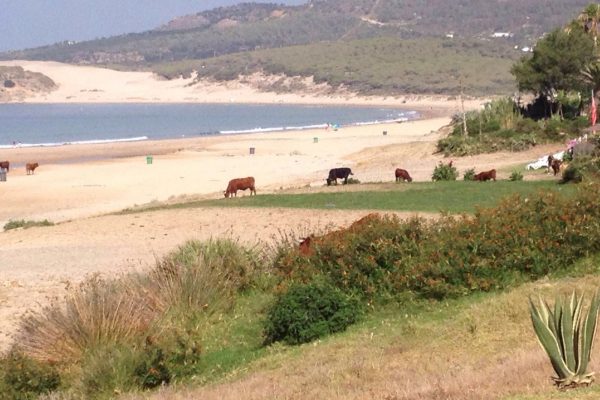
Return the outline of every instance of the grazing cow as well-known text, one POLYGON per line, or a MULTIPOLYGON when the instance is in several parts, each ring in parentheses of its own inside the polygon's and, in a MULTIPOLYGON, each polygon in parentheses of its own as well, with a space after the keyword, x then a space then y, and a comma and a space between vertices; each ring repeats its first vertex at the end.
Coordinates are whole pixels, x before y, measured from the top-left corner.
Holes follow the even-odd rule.
POLYGON ((483 181, 492 180, 496 181, 496 171, 497 170, 493 169, 492 170, 478 173, 474 176, 474 180, 477 181, 483 181))
POLYGON ((0 169, 6 169, 7 172, 9 172, 9 165, 10 165, 9 161, 0 161, 0 169))
POLYGON ((562 163, 562 161, 557 159, 553 159, 552 164, 551 162, 551 167, 555 176, 559 173, 562 163))
POLYGON ((256 194, 255 185, 255 181, 254 177, 248 177, 244 178, 238 178, 230 180, 226 190, 223 195, 227 198, 235 196, 237 197, 237 190, 243 190, 250 189, 250 196, 253 192, 255 196, 256 194))
POLYGON ((396 182, 403 181, 413 182, 412 181, 412 179, 407 171, 403 169, 398 168, 395 170, 395 174, 396 182))
POLYGON ((353 175, 353 174, 350 168, 344 167, 342 168, 335 168, 330 170, 329 173, 327 180, 326 178, 327 184, 329 187, 334 181, 337 186, 337 179, 344 179, 344 184, 347 184, 348 178, 349 175, 353 175))
POLYGON ((40 165, 36 162, 37 163, 27 163, 26 165, 26 169, 27 175, 34 174, 35 169, 40 165))

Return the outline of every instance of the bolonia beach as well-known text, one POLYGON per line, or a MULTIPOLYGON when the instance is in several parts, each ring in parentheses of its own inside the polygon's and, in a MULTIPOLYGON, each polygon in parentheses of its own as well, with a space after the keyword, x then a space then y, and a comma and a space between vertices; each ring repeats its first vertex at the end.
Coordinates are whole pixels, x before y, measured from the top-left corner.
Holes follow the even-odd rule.
MULTIPOLYGON (((63 293, 65 288, 94 273, 108 276, 149 267, 156 259, 189 239, 230 236, 249 243, 270 241, 283 233, 303 234, 349 224, 368 211, 262 209, 209 209, 193 208, 121 215, 114 212, 143 205, 203 198, 222 199, 228 180, 238 177, 255 176, 258 195, 286 191, 355 190, 358 185, 323 188, 330 168, 348 166, 360 182, 386 182, 394 180, 393 173, 396 167, 406 168, 417 182, 430 180, 432 170, 443 157, 434 151, 440 131, 461 108, 457 99, 428 97, 366 98, 349 95, 325 96, 313 93, 277 94, 256 91, 250 81, 221 84, 207 82, 193 85, 186 79, 166 81, 144 72, 118 72, 105 69, 48 62, 15 61, 0 65, 19 65, 28 70, 45 74, 59 86, 55 92, 25 98, 26 103, 225 103, 375 105, 417 111, 422 118, 413 121, 326 129, 322 128, 232 135, 217 135, 189 138, 38 147, 0 148, 0 160, 9 160, 12 166, 5 182, 0 182, 0 222, 2 226, 9 220, 50 220, 54 226, 0 232, 0 351, 8 348, 20 317, 29 308, 42 306, 63 293), (27 175, 23 166, 31 161, 40 163, 34 175, 27 175)), ((496 167, 529 162, 546 148, 509 157, 503 154, 485 155, 455 160, 458 169, 496 167)), ((480 107, 482 100, 465 101, 465 109, 480 107)))

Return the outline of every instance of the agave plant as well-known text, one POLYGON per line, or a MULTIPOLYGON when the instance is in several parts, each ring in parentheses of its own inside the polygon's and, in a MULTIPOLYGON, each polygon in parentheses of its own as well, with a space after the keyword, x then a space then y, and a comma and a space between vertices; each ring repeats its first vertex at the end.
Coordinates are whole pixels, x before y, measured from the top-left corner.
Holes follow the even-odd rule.
POLYGON ((539 307, 530 299, 530 312, 534 328, 539 342, 550 358, 553 368, 557 375, 553 380, 559 389, 573 388, 583 385, 590 385, 594 379, 594 372, 587 373, 595 333, 600 299, 598 292, 594 295, 586 315, 582 308, 584 295, 578 296, 573 292, 569 298, 558 297, 555 302, 553 311, 548 304, 540 298, 539 307))

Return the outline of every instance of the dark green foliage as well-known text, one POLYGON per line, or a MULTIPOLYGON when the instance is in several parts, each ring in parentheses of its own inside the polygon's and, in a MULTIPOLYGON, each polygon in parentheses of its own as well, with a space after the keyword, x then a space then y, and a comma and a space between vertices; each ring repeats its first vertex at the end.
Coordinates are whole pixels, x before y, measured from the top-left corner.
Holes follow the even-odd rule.
POLYGON ((580 28, 574 26, 569 32, 558 28, 538 41, 532 55, 524 58, 512 67, 512 72, 516 79, 520 90, 546 95, 552 98, 557 91, 563 90, 567 91, 583 89, 581 70, 594 59, 594 46, 593 39, 580 28))
POLYGON ((506 150, 511 151, 520 151, 528 149, 538 144, 562 142, 567 138, 580 136, 583 130, 588 124, 586 118, 581 117, 570 119, 551 118, 543 121, 536 121, 520 116, 513 101, 509 99, 500 99, 487 104, 483 110, 470 112, 466 114, 468 136, 464 136, 462 119, 458 117, 453 118, 453 129, 450 135, 438 141, 436 149, 446 155, 465 156, 506 150))
POLYGON ((600 157, 596 156, 591 157, 581 156, 580 157, 574 158, 563 172, 561 183, 566 183, 570 182, 574 183, 578 183, 585 179, 588 180, 597 180, 600 176, 600 157))
POLYGON ((434 169, 432 176, 432 181, 452 181, 456 180, 458 176, 458 172, 456 167, 452 166, 451 162, 447 164, 443 163, 440 161, 434 169))
POLYGON ((474 181, 475 171, 472 167, 471 169, 466 170, 463 175, 463 180, 466 181, 474 181))
POLYGON ((268 311, 265 326, 265 343, 269 344, 278 341, 283 341, 289 344, 297 344, 306 343, 333 333, 343 331, 350 325, 357 321, 361 313, 359 303, 335 287, 321 283, 310 283, 308 284, 294 284, 284 293, 280 295, 268 311))
POLYGON ((42 221, 24 220, 11 220, 4 225, 3 230, 7 231, 12 229, 23 228, 25 229, 38 226, 52 226, 55 224, 47 219, 42 221))
POLYGON ((7 88, 14 88, 16 86, 15 82, 9 79, 8 79, 4 81, 4 87, 7 88))
POLYGON ((600 251, 600 209, 597 205, 600 187, 597 183, 582 188, 576 197, 564 197, 550 192, 526 197, 514 196, 505 200, 497 207, 476 212, 475 217, 446 218, 433 222, 417 219, 403 221, 387 217, 372 217, 367 221, 314 241, 314 252, 309 256, 300 257, 292 250, 289 255, 282 254, 276 262, 276 267, 285 279, 307 281, 320 275, 342 289, 364 294, 366 298, 380 298, 409 292, 428 298, 442 298, 464 295, 477 291, 487 291, 538 278, 564 268, 579 258, 600 251))
POLYGON ((144 389, 151 389, 164 384, 168 384, 171 379, 171 374, 166 365, 163 351, 159 348, 151 348, 147 350, 147 358, 142 360, 136 367, 134 372, 136 380, 139 386, 144 389))
POLYGON ((21 400, 37 398, 41 394, 49 393, 57 389, 61 382, 59 374, 55 367, 47 363, 40 362, 28 357, 21 353, 13 350, 4 357, 0 359, 0 399, 8 399, 21 400))
POLYGON ((517 171, 513 171, 510 176, 509 179, 511 181, 522 181, 523 179, 523 175, 521 172, 517 171))

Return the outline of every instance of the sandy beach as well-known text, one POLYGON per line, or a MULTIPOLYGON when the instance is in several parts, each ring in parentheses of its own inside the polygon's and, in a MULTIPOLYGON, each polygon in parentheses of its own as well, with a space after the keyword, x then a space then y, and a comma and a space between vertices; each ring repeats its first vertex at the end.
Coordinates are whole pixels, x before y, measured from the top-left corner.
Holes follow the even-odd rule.
MULTIPOLYGON (((187 80, 163 81, 146 72, 125 72, 44 62, 0 62, 0 65, 20 65, 29 70, 43 73, 53 79, 59 87, 55 92, 25 99, 29 102, 65 103, 72 102, 237 102, 393 105, 420 111, 425 118, 416 121, 366 126, 341 127, 338 131, 321 129, 124 143, 114 143, 37 148, 0 149, 0 159, 16 164, 35 162, 40 164, 34 175, 26 175, 24 168, 11 169, 6 182, 0 182, 0 227, 10 220, 51 220, 54 226, 0 232, 0 352, 10 346, 19 319, 27 309, 43 306, 54 296, 60 296, 68 282, 75 283, 94 273, 110 276, 128 271, 149 268, 156 259, 189 239, 206 239, 219 236, 231 236, 249 244, 274 240, 282 232, 307 233, 349 224, 369 211, 305 211, 278 209, 197 209, 167 210, 125 215, 109 214, 123 209, 155 203, 204 198, 222 198, 228 181, 234 177, 255 176, 258 194, 288 191, 353 190, 349 187, 324 188, 325 179, 330 168, 348 166, 361 182, 392 182, 395 167, 407 168, 416 181, 428 181, 435 166, 443 156, 434 153, 436 140, 459 108, 457 99, 404 96, 396 98, 324 97, 300 94, 280 95, 258 92, 249 84, 218 85, 211 83, 190 86, 187 80), (147 155, 153 155, 152 164, 147 163, 147 155), (255 147, 255 154, 250 154, 249 147, 255 147)), ((516 165, 534 160, 552 148, 538 148, 524 153, 486 155, 455 160, 459 170, 516 165)), ((469 108, 479 107, 481 100, 466 103, 469 108)))

